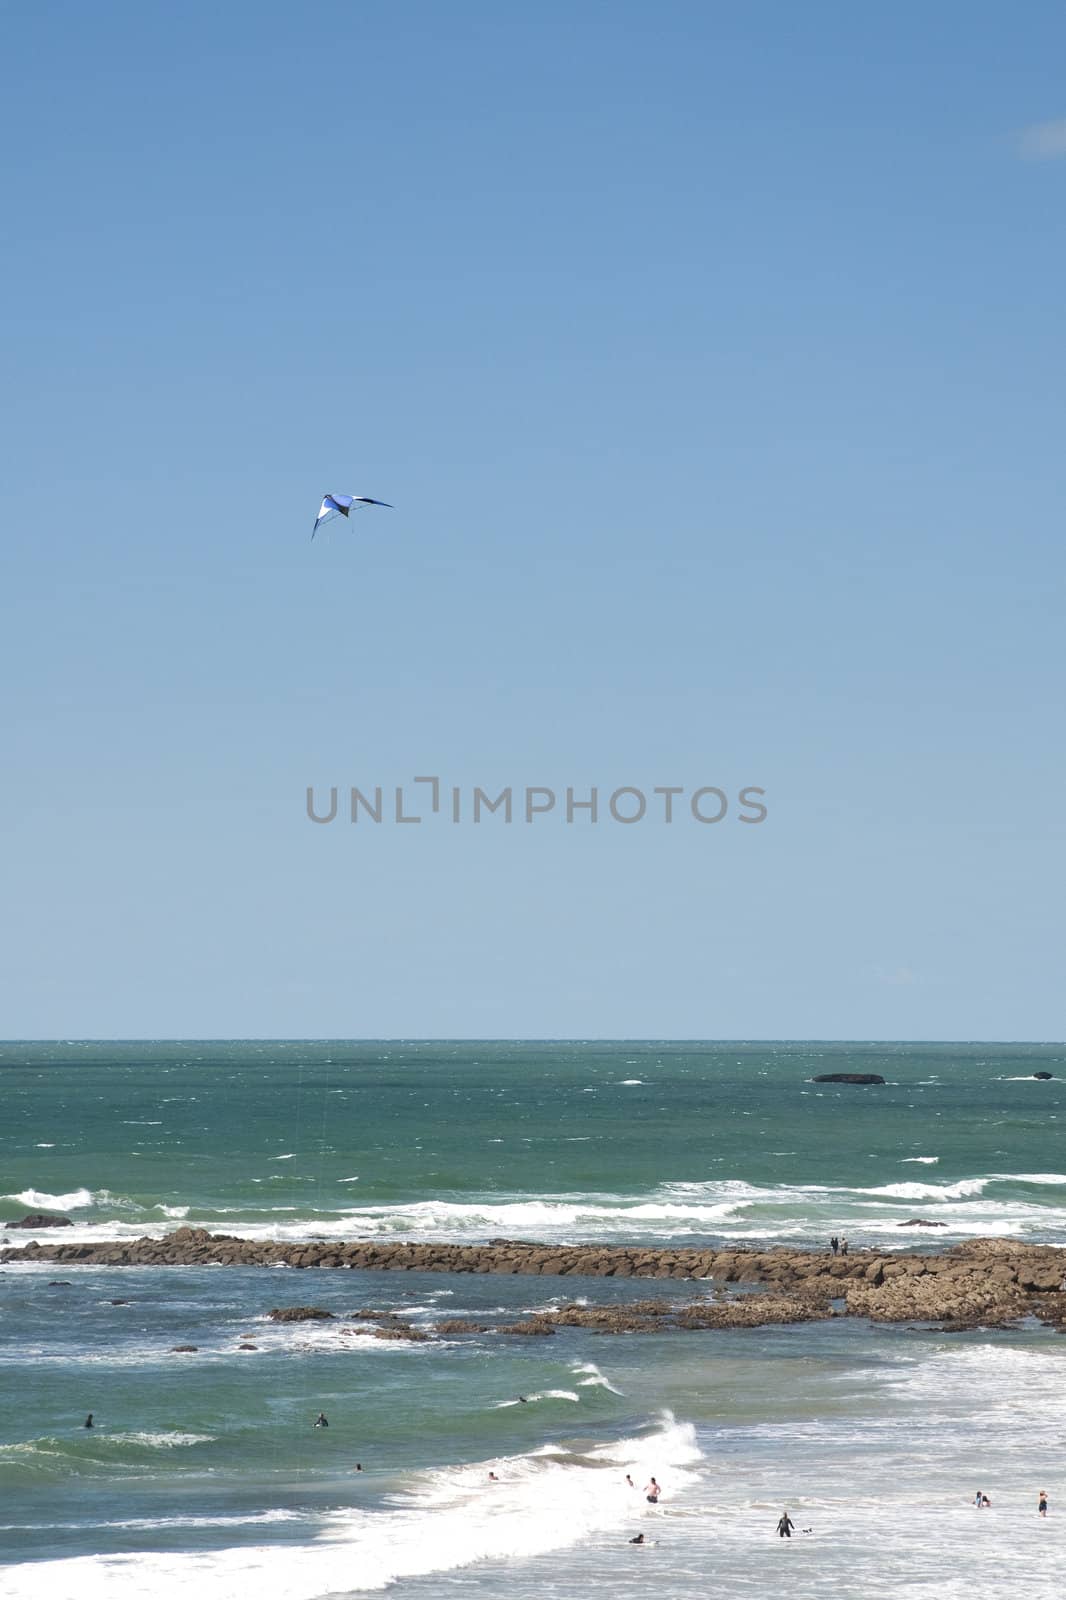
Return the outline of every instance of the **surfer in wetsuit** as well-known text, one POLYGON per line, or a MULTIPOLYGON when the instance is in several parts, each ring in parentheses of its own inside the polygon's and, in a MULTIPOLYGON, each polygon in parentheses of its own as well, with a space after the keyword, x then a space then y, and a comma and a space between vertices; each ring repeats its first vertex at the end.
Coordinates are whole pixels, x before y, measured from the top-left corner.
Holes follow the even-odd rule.
POLYGON ((783 1513, 777 1525, 777 1530, 779 1537, 786 1537, 790 1538, 794 1524, 790 1518, 786 1509, 783 1513))
POLYGON ((645 1543, 645 1537, 643 1533, 642 1532, 628 1541, 632 1545, 641 1545, 645 1543))
POLYGON ((91 1428, 94 1426, 93 1419, 93 1413, 91 1412, 87 1414, 87 1415, 83 1425, 86 1428, 91 1428))
POLYGON ((320 1411, 314 1423, 314 1427, 329 1427, 328 1420, 324 1412, 320 1411))

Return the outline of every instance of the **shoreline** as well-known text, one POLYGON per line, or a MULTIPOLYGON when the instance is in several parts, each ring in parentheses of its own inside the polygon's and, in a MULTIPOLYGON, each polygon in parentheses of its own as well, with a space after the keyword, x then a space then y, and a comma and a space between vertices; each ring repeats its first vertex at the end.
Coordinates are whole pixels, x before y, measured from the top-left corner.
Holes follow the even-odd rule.
MULTIPOLYGON (((687 1307, 647 1301, 631 1308, 582 1313, 569 1307, 566 1325, 591 1325, 608 1331, 645 1331, 654 1326, 750 1326, 851 1315, 879 1322, 940 1322, 957 1331, 969 1327, 1011 1327, 1031 1316, 1059 1332, 1066 1332, 1066 1260, 1059 1245, 1022 1245, 1008 1239, 976 1239, 939 1251, 887 1254, 868 1247, 840 1257, 823 1250, 776 1247, 767 1250, 574 1244, 562 1246, 500 1239, 484 1244, 393 1241, 308 1242, 288 1243, 251 1240, 182 1226, 168 1234, 120 1242, 7 1245, 0 1250, 0 1263, 153 1267, 224 1265, 330 1270, 397 1271, 706 1282, 715 1285, 715 1297, 687 1307), (750 1286, 747 1291, 730 1297, 728 1285, 750 1286)), ((515 1332, 554 1332, 554 1327, 514 1326, 515 1332)))

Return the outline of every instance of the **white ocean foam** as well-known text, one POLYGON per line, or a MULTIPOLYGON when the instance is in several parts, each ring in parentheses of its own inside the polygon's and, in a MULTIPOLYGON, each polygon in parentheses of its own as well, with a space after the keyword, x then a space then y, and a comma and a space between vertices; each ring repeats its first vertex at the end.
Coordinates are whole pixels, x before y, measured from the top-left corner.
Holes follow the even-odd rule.
POLYGON ((493 1409, 504 1409, 520 1404, 534 1403, 552 1399, 564 1400, 575 1403, 580 1403, 580 1398, 574 1391, 554 1389, 551 1389, 532 1393, 519 1399, 510 1400, 498 1403, 493 1409))
POLYGON ((940 1158, 937 1156, 921 1156, 923 1157, 901 1158, 901 1164, 908 1164, 912 1163, 919 1164, 934 1164, 938 1163, 940 1158))
POLYGON ((1017 1174, 995 1174, 991 1180, 995 1182, 1066 1187, 1066 1175, 1062 1174, 1030 1173, 1021 1173, 1017 1174))
MULTIPOLYGON (((212 1442, 216 1436, 183 1432, 163 1433, 157 1432, 131 1431, 111 1433, 100 1432, 99 1437, 109 1443, 137 1444, 145 1447, 166 1449, 192 1446, 212 1442)), ((98 1435, 94 1430, 94 1440, 98 1435)))
MULTIPOLYGON (((1066 1227, 1066 1205, 1002 1196, 1002 1185, 1066 1188, 1062 1173, 994 1173, 941 1183, 905 1182, 866 1187, 819 1184, 752 1184, 738 1178, 666 1182, 643 1196, 606 1193, 492 1196, 356 1206, 313 1212, 291 1205, 265 1208, 257 1215, 237 1206, 206 1208, 151 1206, 147 1211, 128 1198, 84 1191, 57 1197, 26 1190, 19 1198, 24 1204, 68 1202, 86 1197, 99 1209, 108 1204, 120 1213, 135 1210, 146 1222, 118 1216, 76 1222, 63 1236, 63 1243, 113 1243, 143 1236, 149 1216, 170 1218, 235 1233, 248 1240, 294 1243, 310 1240, 436 1240, 473 1244, 500 1235, 548 1242, 625 1241, 642 1237, 664 1242, 687 1236, 785 1242, 810 1240, 826 1231, 855 1231, 861 1223, 863 1242, 903 1245, 899 1226, 901 1205, 935 1204, 937 1219, 949 1225, 941 1238, 986 1232, 1047 1238, 1066 1227), (999 1187, 999 1199, 987 1191, 999 1187)), ((50 1232, 29 1230, 19 1242, 55 1242, 50 1232)), ((932 1165, 937 1157, 914 1157, 905 1160, 932 1165)))
POLYGON ((263 1600, 314 1600, 326 1594, 349 1594, 355 1581, 360 1592, 383 1589, 404 1578, 449 1572, 489 1559, 517 1561, 579 1544, 633 1522, 634 1499, 623 1478, 626 1471, 644 1481, 654 1473, 663 1485, 666 1502, 693 1481, 692 1469, 701 1459, 693 1428, 666 1415, 656 1432, 595 1449, 581 1462, 550 1446, 529 1455, 425 1473, 385 1511, 339 1513, 332 1518, 327 1532, 305 1545, 241 1546, 214 1552, 92 1556, 25 1563, 5 1569, 4 1600, 97 1600, 183 1600, 194 1585, 199 1600, 230 1600, 253 1591, 263 1600))
MULTIPOLYGON (((274 1323, 264 1318, 255 1318, 256 1326, 249 1338, 238 1342, 254 1342, 261 1351, 327 1351, 394 1353, 408 1353, 424 1356, 431 1351, 438 1351, 450 1341, 436 1339, 431 1341, 379 1338, 368 1323, 349 1323, 341 1321, 310 1321, 294 1323, 274 1323)), ((224 1347, 227 1353, 233 1350, 233 1344, 224 1347)))
POLYGON ((82 1188, 62 1194, 55 1194, 31 1188, 15 1194, 7 1194, 2 1198, 24 1205, 65 1211, 85 1208, 94 1204, 95 1198, 93 1192, 86 1188, 82 1188))
POLYGON ((614 1386, 603 1374, 595 1363, 588 1362, 577 1364, 570 1369, 578 1379, 578 1387, 601 1387, 618 1396, 623 1395, 623 1391, 614 1386))
POLYGON ((924 1184, 915 1182, 894 1184, 868 1189, 860 1188, 852 1192, 863 1195, 906 1200, 954 1200, 981 1195, 991 1178, 976 1178, 963 1180, 953 1184, 944 1185, 924 1184))
MULTIPOLYGON (((245 1514, 130 1518, 107 1521, 103 1526, 110 1530, 157 1530, 187 1528, 242 1526, 292 1521, 306 1521, 306 1513, 279 1508, 263 1512, 245 1514)), ((0 1524, 0 1531, 37 1532, 68 1531, 85 1531, 85 1522, 61 1522, 13 1524, 0 1524)))

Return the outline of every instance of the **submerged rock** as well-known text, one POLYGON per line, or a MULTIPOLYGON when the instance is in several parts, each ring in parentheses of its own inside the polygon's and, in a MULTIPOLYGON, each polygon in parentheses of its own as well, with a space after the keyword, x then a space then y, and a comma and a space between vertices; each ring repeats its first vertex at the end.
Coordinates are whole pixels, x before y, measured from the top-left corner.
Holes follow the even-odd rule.
POLYGON ((1040 1080, 1053 1080, 1054 1074, 1049 1071, 1041 1070, 1033 1073, 1033 1078, 1040 1080))
POLYGON ((21 1220, 11 1221, 6 1224, 6 1229, 17 1229, 38 1230, 48 1228, 69 1227, 74 1225, 71 1219, 64 1216, 39 1212, 26 1214, 21 1220))
POLYGON ((898 1224, 899 1227, 916 1227, 943 1228, 948 1225, 940 1221, 921 1219, 909 1219, 898 1224))
POLYGON ((842 1083, 864 1085, 884 1085, 886 1081, 880 1074, 872 1073, 830 1073, 815 1076, 811 1081, 818 1083, 842 1083))
POLYGON ((279 1308, 272 1309, 268 1314, 271 1320, 277 1322, 297 1322, 311 1320, 324 1320, 333 1319, 335 1314, 328 1310, 316 1307, 303 1306, 301 1307, 279 1308))

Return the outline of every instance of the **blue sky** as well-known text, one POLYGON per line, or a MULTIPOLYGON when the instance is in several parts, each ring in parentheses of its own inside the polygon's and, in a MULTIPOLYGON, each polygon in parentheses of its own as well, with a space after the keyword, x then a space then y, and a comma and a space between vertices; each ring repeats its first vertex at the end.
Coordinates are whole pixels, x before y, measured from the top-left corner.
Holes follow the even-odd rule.
POLYGON ((1061 1038, 1063 811, 1062 669, 1066 226, 1066 16, 1037 0, 1019 18, 1000 5, 388 4, 41 4, 7 8, 0 116, 6 124, 4 703, 2 1023, 6 1036, 358 1036, 1061 1038), (424 773, 460 788, 593 787, 765 788, 766 823, 579 822, 310 824, 305 789, 394 787, 424 773), (369 493, 396 506, 307 537, 323 491, 369 493))

